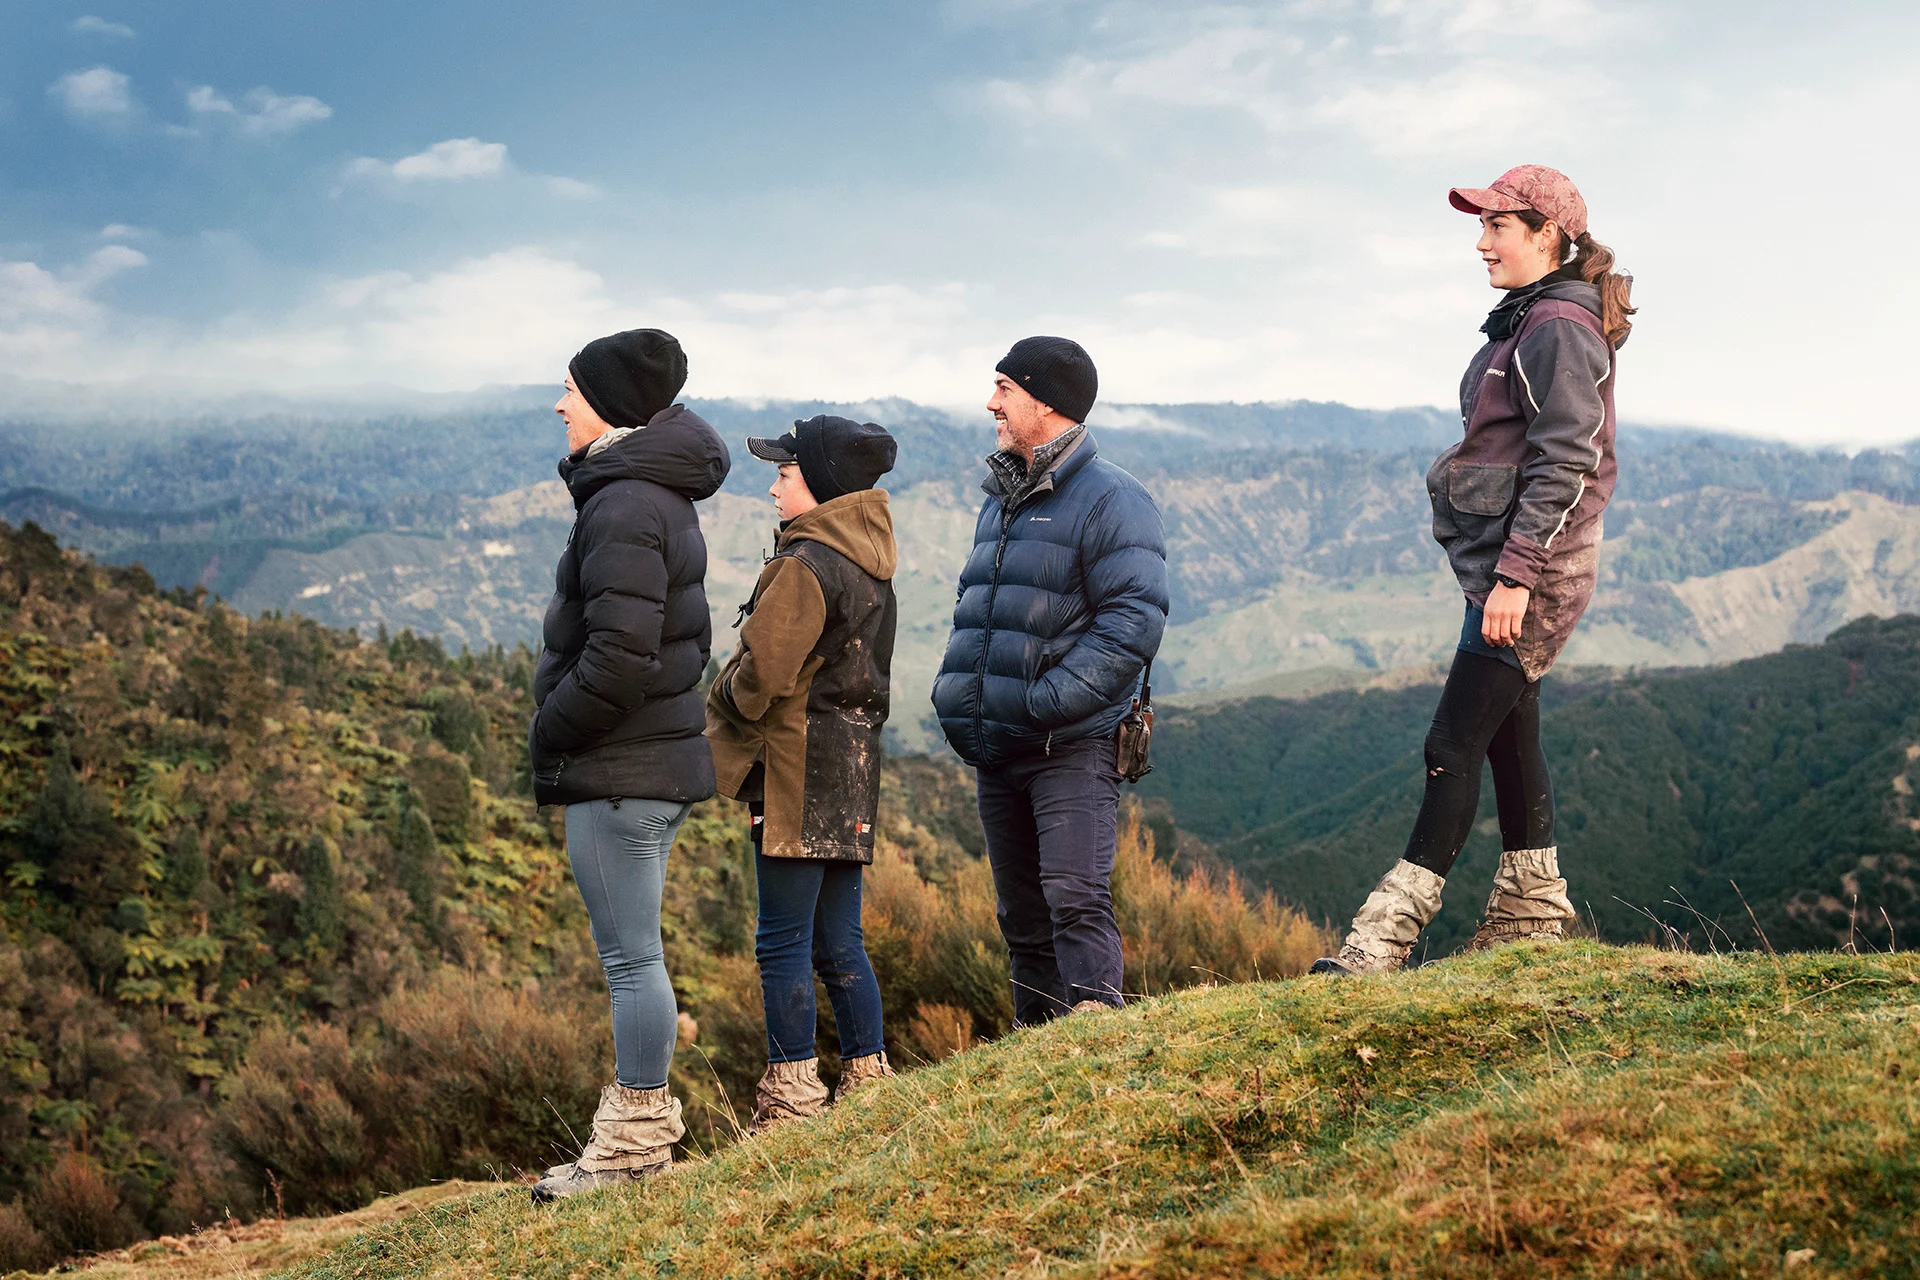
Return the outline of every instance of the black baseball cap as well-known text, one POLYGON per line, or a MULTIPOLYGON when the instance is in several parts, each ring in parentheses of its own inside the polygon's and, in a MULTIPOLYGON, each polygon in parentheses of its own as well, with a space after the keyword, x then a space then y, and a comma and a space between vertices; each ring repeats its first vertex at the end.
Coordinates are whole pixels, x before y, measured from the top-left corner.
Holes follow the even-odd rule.
POLYGON ((819 415, 814 418, 794 421, 794 430, 775 438, 747 437, 746 446, 753 456, 779 465, 794 464, 800 467, 802 476, 816 501, 822 502, 874 486, 881 476, 892 469, 897 457, 897 442, 883 426, 830 415, 819 415))

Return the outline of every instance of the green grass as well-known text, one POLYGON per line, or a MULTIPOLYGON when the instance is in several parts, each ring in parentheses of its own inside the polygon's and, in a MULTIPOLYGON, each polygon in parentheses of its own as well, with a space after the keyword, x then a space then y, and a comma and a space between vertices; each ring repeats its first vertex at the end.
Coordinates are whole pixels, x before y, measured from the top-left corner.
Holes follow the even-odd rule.
POLYGON ((410 1215, 286 1274, 303 1277, 667 1275, 682 1276, 1689 1276, 1920 1275, 1920 963, 1908 955, 1699 956, 1579 942, 1551 950, 1519 946, 1379 980, 1310 979, 1189 991, 1024 1032, 872 1088, 825 1117, 743 1144, 652 1184, 535 1210, 519 1187, 410 1215))

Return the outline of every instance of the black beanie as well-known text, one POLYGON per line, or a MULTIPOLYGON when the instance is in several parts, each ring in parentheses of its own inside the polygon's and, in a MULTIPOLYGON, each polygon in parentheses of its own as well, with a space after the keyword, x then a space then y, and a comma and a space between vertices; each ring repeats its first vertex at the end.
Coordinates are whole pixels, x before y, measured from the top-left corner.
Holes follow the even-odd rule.
POLYGON ((884 427, 874 423, 860 423, 838 416, 820 415, 808 420, 795 420, 794 430, 775 438, 747 438, 748 452, 759 458, 779 464, 796 464, 813 498, 820 503, 874 486, 881 476, 892 469, 897 457, 897 442, 884 427))
POLYGON ((825 502, 848 493, 871 488, 883 474, 892 469, 897 455, 897 442, 882 426, 826 415, 794 424, 798 442, 797 461, 808 488, 817 502, 825 502))
POLYGON ((658 329, 635 329, 596 339, 584 346, 568 365, 576 387, 601 419, 614 428, 641 427, 674 402, 687 379, 687 360, 676 338, 658 329))
POLYGON ((1085 422, 1095 402, 1097 391, 1097 371, 1087 352, 1076 342, 1061 337, 1035 336, 1018 341, 996 368, 996 372, 1005 374, 1035 399, 1077 423, 1085 422))

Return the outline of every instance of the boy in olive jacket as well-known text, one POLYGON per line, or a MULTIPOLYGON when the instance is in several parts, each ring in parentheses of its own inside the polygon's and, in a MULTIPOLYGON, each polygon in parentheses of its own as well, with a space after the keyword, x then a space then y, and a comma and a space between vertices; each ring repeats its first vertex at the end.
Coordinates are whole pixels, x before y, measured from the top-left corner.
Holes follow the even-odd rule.
POLYGON ((748 438, 749 452, 780 467, 771 492, 781 521, 775 549, 743 611, 740 645, 707 694, 707 726, 720 794, 749 803, 761 906, 756 941, 766 1015, 769 1064, 757 1091, 753 1128, 818 1113, 829 1099, 817 1071, 815 972, 829 991, 841 1043, 842 1068, 836 1098, 868 1080, 892 1074, 883 1048, 880 992, 864 947, 860 910, 861 868, 871 861, 897 610, 891 581, 897 560, 887 493, 871 487, 893 464, 898 446, 883 427, 822 415, 776 439, 748 438))

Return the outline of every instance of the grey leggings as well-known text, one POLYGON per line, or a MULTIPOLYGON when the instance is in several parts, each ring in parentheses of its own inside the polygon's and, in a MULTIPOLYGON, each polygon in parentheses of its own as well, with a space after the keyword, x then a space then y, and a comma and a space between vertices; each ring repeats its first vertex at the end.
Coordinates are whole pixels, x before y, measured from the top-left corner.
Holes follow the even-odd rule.
POLYGON ((660 907, 668 855, 677 831, 692 807, 689 803, 623 798, 569 804, 566 808, 566 843, 574 877, 587 909, 610 991, 617 1081, 630 1089, 664 1087, 677 1037, 677 1006, 664 960, 660 929, 660 907))

